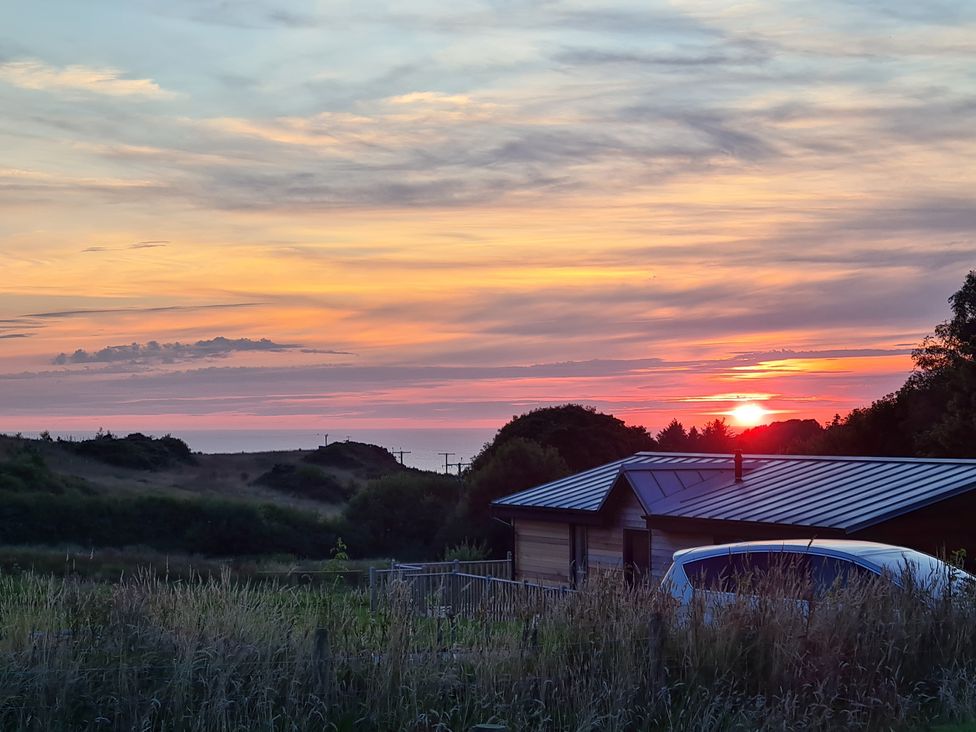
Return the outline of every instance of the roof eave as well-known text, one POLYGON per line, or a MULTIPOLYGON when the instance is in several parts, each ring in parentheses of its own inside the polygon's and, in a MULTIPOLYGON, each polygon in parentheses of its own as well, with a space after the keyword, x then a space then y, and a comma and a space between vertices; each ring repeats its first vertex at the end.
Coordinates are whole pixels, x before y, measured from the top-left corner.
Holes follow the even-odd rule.
POLYGON ((845 527, 848 533, 858 532, 928 507, 973 491, 976 487, 976 483, 970 483, 937 496, 915 502, 864 521, 845 527))
POLYGON ((694 531, 707 531, 717 529, 722 533, 733 534, 740 530, 758 531, 782 538, 806 538, 812 536, 816 538, 839 538, 849 535, 843 528, 797 524, 789 524, 770 522, 744 521, 718 518, 709 518, 647 514, 643 516, 648 528, 694 531), (785 534, 794 534, 797 536, 785 536, 785 534))
POLYGON ((502 518, 551 521, 555 522, 597 525, 601 523, 601 518, 598 511, 519 505, 502 505, 492 504, 489 508, 490 515, 497 518, 502 518))

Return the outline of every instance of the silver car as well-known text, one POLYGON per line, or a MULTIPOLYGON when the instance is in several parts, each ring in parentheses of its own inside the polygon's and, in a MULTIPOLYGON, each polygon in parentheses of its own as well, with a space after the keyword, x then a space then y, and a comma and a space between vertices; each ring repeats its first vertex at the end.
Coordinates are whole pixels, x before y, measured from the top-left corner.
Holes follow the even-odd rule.
POLYGON ((769 540, 697 547, 675 551, 672 565, 661 583, 682 606, 687 606, 698 593, 703 593, 709 604, 730 604, 737 597, 760 594, 759 585, 774 571, 787 570, 792 578, 796 599, 807 600, 822 596, 831 590, 846 586, 852 578, 886 578, 898 586, 911 581, 933 596, 938 597, 976 582, 973 576, 932 556, 907 548, 865 541, 815 539, 811 540, 769 540))

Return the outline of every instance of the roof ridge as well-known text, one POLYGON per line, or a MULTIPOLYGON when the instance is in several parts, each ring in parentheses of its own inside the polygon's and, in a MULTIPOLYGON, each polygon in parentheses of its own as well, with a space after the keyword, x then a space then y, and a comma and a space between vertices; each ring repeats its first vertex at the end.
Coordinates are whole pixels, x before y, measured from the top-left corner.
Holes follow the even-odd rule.
MULTIPOLYGON (((753 453, 743 451, 743 458, 747 460, 751 459, 780 460, 793 462, 810 461, 879 462, 952 464, 969 464, 976 465, 976 458, 949 458, 898 456, 821 455, 753 453)), ((629 460, 638 456, 659 457, 696 458, 725 459, 730 460, 734 459, 734 453, 703 453, 681 452, 641 451, 623 460, 629 460)))

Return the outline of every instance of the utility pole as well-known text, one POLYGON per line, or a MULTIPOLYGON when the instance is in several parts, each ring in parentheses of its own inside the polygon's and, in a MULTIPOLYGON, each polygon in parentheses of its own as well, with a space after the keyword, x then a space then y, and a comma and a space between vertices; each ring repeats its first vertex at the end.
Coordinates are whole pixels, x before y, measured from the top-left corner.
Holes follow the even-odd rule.
POLYGON ((470 465, 470 462, 459 462, 455 463, 450 464, 454 467, 457 467, 458 475, 460 477, 463 467, 470 465))
POLYGON ((328 445, 328 438, 329 434, 327 433, 322 433, 323 438, 324 436, 324 441, 321 447, 327 447, 328 445))
POLYGON ((411 451, 399 450, 392 450, 391 453, 398 456, 400 464, 403 465, 403 456, 406 454, 411 454, 411 451))
POLYGON ((449 473, 449 468, 451 464, 449 462, 449 457, 456 454, 452 452, 440 452, 437 454, 444 456, 445 462, 445 474, 449 473))

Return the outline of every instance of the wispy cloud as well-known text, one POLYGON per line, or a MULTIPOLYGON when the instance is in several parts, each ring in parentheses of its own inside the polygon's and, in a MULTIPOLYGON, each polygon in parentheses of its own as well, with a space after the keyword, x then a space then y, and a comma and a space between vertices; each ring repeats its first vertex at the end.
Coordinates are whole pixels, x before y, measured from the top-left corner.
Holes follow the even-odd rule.
POLYGON ((169 97, 173 95, 163 89, 154 80, 146 78, 129 78, 120 70, 109 67, 92 67, 83 65, 53 66, 36 59, 9 60, 0 64, 0 80, 18 87, 31 90, 85 92, 111 96, 169 97))
POLYGON ((34 313, 21 316, 25 318, 65 318, 107 314, 152 313, 176 311, 190 311, 255 307, 262 304, 258 302, 243 302, 239 303, 228 303, 197 305, 181 305, 146 307, 112 308, 82 309, 34 313))
POLYGON ((97 245, 88 247, 82 250, 83 253, 91 253, 111 251, 139 250, 166 247, 171 243, 167 240, 150 240, 132 243, 126 246, 114 247, 97 245))
POLYGON ((201 340, 191 343, 160 343, 156 341, 150 341, 144 344, 134 343, 128 345, 110 346, 91 352, 79 349, 70 354, 61 353, 50 362, 55 365, 123 362, 137 364, 157 362, 170 363, 200 359, 225 357, 235 352, 255 351, 280 352, 299 348, 299 344, 280 344, 267 339, 253 340, 248 338, 230 339, 223 337, 217 337, 207 340, 201 340))

